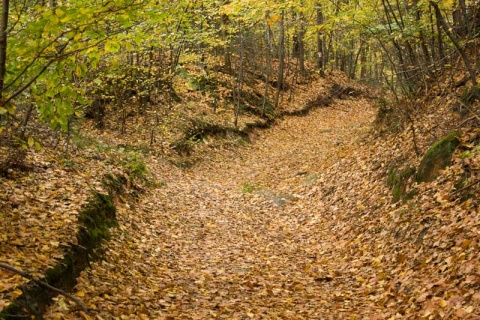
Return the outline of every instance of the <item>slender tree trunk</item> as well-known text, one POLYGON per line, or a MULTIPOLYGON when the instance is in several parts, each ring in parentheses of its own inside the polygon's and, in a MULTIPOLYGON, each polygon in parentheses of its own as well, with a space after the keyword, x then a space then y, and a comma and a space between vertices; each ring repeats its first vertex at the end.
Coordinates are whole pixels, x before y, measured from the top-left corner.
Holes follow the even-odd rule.
POLYGON ((232 66, 230 50, 228 38, 228 33, 227 29, 228 23, 228 16, 226 15, 222 15, 221 20, 221 34, 226 44, 224 48, 224 66, 226 70, 230 75, 232 71, 232 66))
POLYGON ((472 68, 471 64, 467 55, 459 43, 458 39, 455 36, 450 30, 450 29, 442 15, 437 3, 433 1, 428 2, 434 7, 436 17, 443 29, 458 51, 462 58, 466 67, 468 72, 469 72, 470 78, 474 87, 477 87, 476 73, 474 69, 472 68))
POLYGON ((299 26, 299 30, 296 36, 295 46, 295 48, 296 46, 295 55, 298 59, 299 68, 300 74, 303 77, 307 76, 306 75, 305 62, 305 44, 304 40, 305 32, 305 22, 304 24, 305 17, 303 13, 298 14, 299 26))
POLYGON ((239 118, 241 98, 242 95, 243 77, 244 43, 243 34, 243 29, 241 25, 239 27, 239 51, 240 55, 238 71, 237 80, 237 89, 236 100, 237 98, 236 104, 234 110, 234 125, 237 129, 238 125, 238 118, 239 118))
MULTIPOLYGON (((444 45, 443 41, 442 30, 441 22, 436 18, 435 17, 436 22, 437 38, 438 51, 438 55, 439 55, 437 60, 441 60, 440 61, 444 59, 446 54, 445 53, 444 45)), ((435 11, 434 9, 433 15, 435 15, 435 11)))
POLYGON ((468 20, 467 9, 466 5, 465 0, 459 0, 457 6, 453 11, 452 15, 453 19, 453 29, 456 33, 458 35, 461 37, 466 37, 468 34, 468 26, 467 28, 468 20))
MULTIPOLYGON (((317 68, 320 70, 320 74, 323 78, 325 75, 324 69, 325 63, 324 40, 324 37, 321 31, 317 31, 316 37, 317 43, 317 55, 316 59, 317 63, 317 68)), ((323 14, 322 5, 319 1, 316 6, 316 23, 317 27, 321 26, 324 22, 324 18, 323 14)))
POLYGON ((0 107, 3 107, 3 92, 5 84, 6 65, 7 57, 7 32, 8 24, 9 4, 9 0, 2 0, 2 9, 0 25, 0 107))
POLYGON ((288 100, 289 102, 293 101, 294 94, 295 89, 295 85, 297 82, 298 76, 300 72, 300 69, 299 62, 297 59, 297 63, 295 63, 294 71, 290 87, 290 92, 288 100))
POLYGON ((291 69, 291 59, 292 57, 290 47, 288 44, 290 43, 290 39, 288 38, 288 34, 285 35, 286 39, 283 41, 288 45, 284 45, 285 58, 286 58, 285 66, 284 77, 288 77, 290 75, 291 69))
MULTIPOLYGON (((361 67, 360 72, 360 79, 361 81, 365 81, 367 78, 367 57, 368 45, 364 43, 364 44, 361 49, 360 60, 361 67)), ((371 73, 370 76, 371 78, 371 73)))
MULTIPOLYGON (((397 39, 393 39, 392 43, 396 50, 399 63, 399 72, 396 72, 397 76, 397 81, 401 82, 401 86, 400 86, 405 94, 411 94, 414 90, 409 74, 410 74, 409 69, 404 56, 404 51, 402 47, 397 39)), ((388 26, 390 35, 393 35, 393 26, 399 26, 403 28, 401 22, 395 13, 391 4, 388 0, 382 0, 383 5, 386 19, 388 26)), ((392 63, 392 67, 396 64, 392 63)))
POLYGON ((279 103, 280 93, 284 86, 284 80, 285 56, 285 25, 284 21, 285 15, 283 10, 282 10, 280 22, 279 39, 279 62, 277 80, 277 89, 275 97, 275 101, 274 105, 275 111, 278 107, 279 103))
POLYGON ((265 116, 266 112, 266 104, 268 96, 268 91, 269 87, 270 77, 272 66, 271 67, 272 61, 272 42, 270 26, 268 24, 269 12, 266 13, 265 25, 265 29, 266 47, 267 47, 266 52, 266 59, 265 80, 264 95, 262 105, 262 116, 265 116))
POLYGON ((350 58, 349 67, 349 77, 352 79, 356 79, 356 72, 359 59, 362 52, 362 48, 364 43, 362 39, 359 45, 357 53, 354 56, 354 47, 355 43, 356 42, 352 41, 349 60, 350 58))

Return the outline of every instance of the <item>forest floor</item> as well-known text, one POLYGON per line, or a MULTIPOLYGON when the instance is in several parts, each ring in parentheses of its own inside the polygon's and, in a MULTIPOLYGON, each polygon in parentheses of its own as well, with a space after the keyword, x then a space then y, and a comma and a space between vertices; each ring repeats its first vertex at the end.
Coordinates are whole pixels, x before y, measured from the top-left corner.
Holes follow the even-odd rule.
MULTIPOLYGON (((89 315, 62 294, 55 298, 44 317, 51 319, 375 319, 480 319, 480 218, 479 211, 480 187, 480 132, 476 126, 465 126, 476 118, 462 118, 452 110, 453 98, 433 93, 417 103, 425 106, 411 113, 410 125, 393 129, 396 117, 382 129, 382 122, 373 123, 378 113, 373 101, 360 96, 345 95, 312 109, 305 116, 288 116, 269 129, 251 131, 248 136, 252 143, 221 142, 205 137, 192 156, 196 159, 191 166, 180 168, 173 160, 150 151, 145 157, 152 180, 158 182, 134 202, 121 199, 116 202, 119 227, 111 229, 111 240, 105 243, 105 256, 82 272, 72 294, 86 304, 93 315, 89 315), (460 142, 449 166, 433 181, 416 184, 412 175, 403 177, 401 188, 411 197, 394 203, 388 179, 396 171, 401 176, 420 163, 421 157, 433 143, 456 128, 460 142)), ((101 190, 101 185, 88 182, 111 169, 111 165, 96 148, 84 163, 76 158, 74 169, 54 170, 47 166, 28 178, 0 181, 5 186, 12 185, 12 192, 6 192, 4 208, 13 208, 16 213, 3 217, 10 229, 0 240, 11 245, 0 247, 9 264, 24 268, 40 262, 39 270, 46 268, 61 251, 61 243, 73 241, 75 212, 86 200, 88 192, 75 192, 88 184, 95 190, 101 190), (88 173, 93 161, 98 161, 97 173, 88 173), (53 171, 58 175, 58 181, 47 180, 53 171), (53 210, 64 215, 53 216, 53 210), (33 197, 40 192, 46 196, 33 197)), ((335 82, 320 79, 297 95, 297 109, 301 109, 335 82)), ((1 273, 3 284, 0 305, 21 292, 17 287, 21 277, 1 273)), ((123 161, 117 148, 103 150, 123 161)))
MULTIPOLYGON (((126 318, 175 318, 195 319, 220 318, 339 318, 339 305, 344 305, 344 312, 357 311, 359 306, 368 302, 364 299, 348 302, 332 299, 332 294, 341 294, 329 280, 330 273, 323 264, 337 264, 335 257, 323 254, 334 249, 337 244, 331 240, 335 233, 326 226, 319 225, 320 221, 331 219, 331 213, 326 213, 321 202, 311 201, 320 173, 360 144, 374 117, 374 111, 367 100, 339 100, 328 108, 315 109, 306 117, 289 117, 270 130, 256 132, 255 143, 231 151, 209 152, 201 163, 188 170, 176 168, 154 158, 150 159, 150 169, 166 186, 153 191, 134 208, 123 207, 119 212, 120 229, 115 230, 107 251, 106 260, 97 263, 80 278, 76 293, 104 319, 122 315, 126 318)), ((61 298, 50 312, 51 317, 60 317, 66 310, 61 298)))

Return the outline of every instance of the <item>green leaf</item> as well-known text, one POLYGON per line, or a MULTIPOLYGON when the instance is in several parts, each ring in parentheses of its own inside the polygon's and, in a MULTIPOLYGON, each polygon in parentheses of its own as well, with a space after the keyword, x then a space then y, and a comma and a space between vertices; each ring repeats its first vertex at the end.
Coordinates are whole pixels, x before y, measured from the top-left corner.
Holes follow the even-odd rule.
POLYGON ((27 143, 29 148, 30 146, 30 148, 33 147, 35 145, 35 141, 33 137, 29 137, 27 143))
POLYGON ((64 11, 60 8, 56 8, 55 10, 55 14, 60 17, 64 16, 65 15, 65 11, 64 11))
POLYGON ((77 65, 75 69, 75 74, 77 77, 81 77, 83 74, 82 70, 80 66, 81 65, 77 65))
POLYGON ((7 106, 0 107, 0 115, 9 114, 13 115, 15 111, 15 107, 13 105, 9 104, 5 105, 7 106))
POLYGON ((43 149, 41 145, 38 141, 35 141, 35 145, 34 143, 35 148, 37 151, 41 151, 43 149))
POLYGON ((117 41, 113 40, 110 40, 106 42, 105 47, 105 52, 108 53, 115 53, 119 51, 120 49, 120 45, 117 41))

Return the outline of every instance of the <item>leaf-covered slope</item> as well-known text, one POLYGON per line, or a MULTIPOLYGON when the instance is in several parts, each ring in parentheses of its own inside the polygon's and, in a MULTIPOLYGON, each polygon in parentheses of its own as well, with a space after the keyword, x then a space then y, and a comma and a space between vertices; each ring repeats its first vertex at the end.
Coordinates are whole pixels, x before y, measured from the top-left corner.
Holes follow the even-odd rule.
MULTIPOLYGON (((411 176, 405 191, 412 192, 412 200, 392 203, 392 191, 387 182, 390 168, 417 167, 421 159, 414 155, 410 128, 396 133, 376 136, 369 125, 374 117, 374 111, 369 102, 359 98, 334 101, 329 108, 314 109, 307 117, 288 117, 270 130, 260 131, 253 136, 254 143, 239 148, 201 151, 205 160, 188 170, 181 170, 156 157, 148 160, 158 179, 166 182, 165 186, 153 191, 136 207, 125 207, 119 211, 120 227, 109 244, 105 261, 94 263, 92 269, 82 273, 75 292, 100 318, 123 317, 134 319, 206 319, 210 318, 297 319, 362 319, 421 318, 476 319, 480 313, 478 248, 479 244, 478 171, 480 167, 479 134, 477 129, 462 130, 459 134, 461 144, 454 153, 452 163, 434 182, 415 184, 411 176)), ((52 318, 80 318, 83 314, 61 297, 47 314, 52 318)), ((415 127, 417 132, 429 127, 449 129, 438 110, 414 119, 435 119, 415 127)), ((433 141, 422 136, 417 142, 422 155, 433 141)))
MULTIPOLYGON (((314 176, 343 156, 350 154, 357 147, 355 143, 373 117, 373 111, 366 101, 340 100, 330 108, 313 110, 308 117, 288 118, 271 130, 259 132, 255 144, 232 151, 224 150, 220 153, 210 153, 210 158, 187 172, 169 168, 159 160, 151 159, 157 174, 166 181, 166 186, 155 191, 137 207, 118 213, 121 226, 108 248, 106 261, 98 263, 81 277, 76 294, 81 297, 105 319, 115 315, 126 315, 130 318, 183 318, 200 319, 220 317, 233 318, 253 317, 260 318, 307 318, 335 316, 335 300, 330 299, 332 279, 338 280, 333 270, 323 269, 322 262, 327 259, 334 263, 335 257, 324 254, 325 249, 331 246, 332 232, 322 226, 315 227, 315 222, 330 218, 325 206, 312 198, 319 188, 314 176), (283 204, 275 204, 275 195, 283 200, 283 204)), ((56 318, 71 308, 60 299, 49 315, 56 318)))
MULTIPOLYGON (((421 318, 476 319, 479 314, 479 216, 478 212, 480 155, 479 148, 480 136, 477 129, 459 130, 460 145, 454 153, 451 165, 433 182, 416 184, 410 179, 406 188, 413 198, 406 202, 392 202, 392 191, 387 182, 390 168, 417 167, 421 159, 414 154, 410 128, 393 134, 375 135, 369 126, 375 114, 370 102, 360 98, 333 101, 329 108, 313 109, 306 117, 287 117, 271 129, 252 134, 253 144, 234 148, 204 148, 197 151, 204 159, 191 169, 182 170, 153 155, 147 160, 158 181, 165 181, 165 186, 152 191, 137 205, 126 205, 119 208, 118 217, 120 224, 107 248, 105 261, 92 263, 92 269, 83 272, 74 293, 100 318, 124 317, 131 319, 206 319, 210 318, 297 319, 362 319, 421 318)), ((72 319, 89 317, 60 296, 47 314, 48 318, 72 319)), ((431 128, 449 129, 441 109, 415 118, 417 132, 431 128)), ((433 141, 422 136, 416 141, 422 155, 433 141)), ((307 103, 307 94, 298 98, 301 103, 307 103)))

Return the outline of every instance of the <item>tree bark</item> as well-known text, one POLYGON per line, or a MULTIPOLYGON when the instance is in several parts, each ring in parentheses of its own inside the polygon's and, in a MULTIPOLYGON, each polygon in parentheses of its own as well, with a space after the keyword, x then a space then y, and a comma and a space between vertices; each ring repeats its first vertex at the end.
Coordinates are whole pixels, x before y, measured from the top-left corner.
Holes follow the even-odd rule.
POLYGON ((226 15, 222 15, 221 20, 221 35, 224 40, 226 44, 223 50, 224 50, 224 66, 226 70, 230 75, 232 71, 232 64, 231 59, 230 48, 228 42, 228 29, 227 31, 228 23, 228 16, 226 15))
POLYGON ((468 72, 469 72, 470 78, 474 87, 477 87, 476 73, 471 64, 467 55, 459 43, 458 39, 455 36, 451 31, 440 11, 438 4, 434 1, 428 1, 434 9, 437 20, 440 24, 445 32, 456 48, 461 56, 463 60, 468 72))
POLYGON ((283 75, 284 77, 285 57, 285 28, 284 17, 285 15, 283 10, 282 10, 280 22, 279 41, 279 62, 277 80, 277 89, 276 93, 274 106, 275 110, 277 109, 279 104, 280 92, 283 88, 284 84, 284 80, 283 75))
POLYGON ((267 11, 265 19, 265 25, 266 51, 266 61, 265 76, 264 74, 265 80, 264 95, 262 105, 262 116, 265 116, 266 112, 266 104, 268 96, 268 91, 270 83, 270 77, 272 66, 271 67, 272 61, 272 40, 270 27, 268 24, 269 12, 267 11))
POLYGON ((3 92, 5 84, 6 65, 7 57, 7 32, 8 24, 9 4, 10 0, 2 0, 2 9, 0 25, 0 107, 3 106, 3 92))
POLYGON ((240 55, 238 71, 237 80, 237 87, 236 92, 237 90, 236 99, 237 99, 236 104, 234 110, 234 125, 236 129, 238 126, 238 119, 239 117, 241 100, 243 83, 243 74, 244 52, 244 48, 243 29, 241 25, 239 27, 239 51, 240 55))
POLYGON ((299 29, 294 38, 294 56, 298 58, 299 70, 302 77, 306 77, 305 60, 305 44, 304 40, 305 32, 305 22, 304 24, 305 17, 303 13, 298 14, 298 19, 299 29))
MULTIPOLYGON (((323 77, 325 76, 324 67, 325 63, 324 41, 324 37, 321 31, 317 31, 317 60, 316 58, 317 63, 317 67, 320 71, 320 75, 323 77)), ((321 26, 324 22, 324 18, 323 14, 322 5, 319 1, 317 4, 316 11, 316 23, 317 27, 321 26)))

